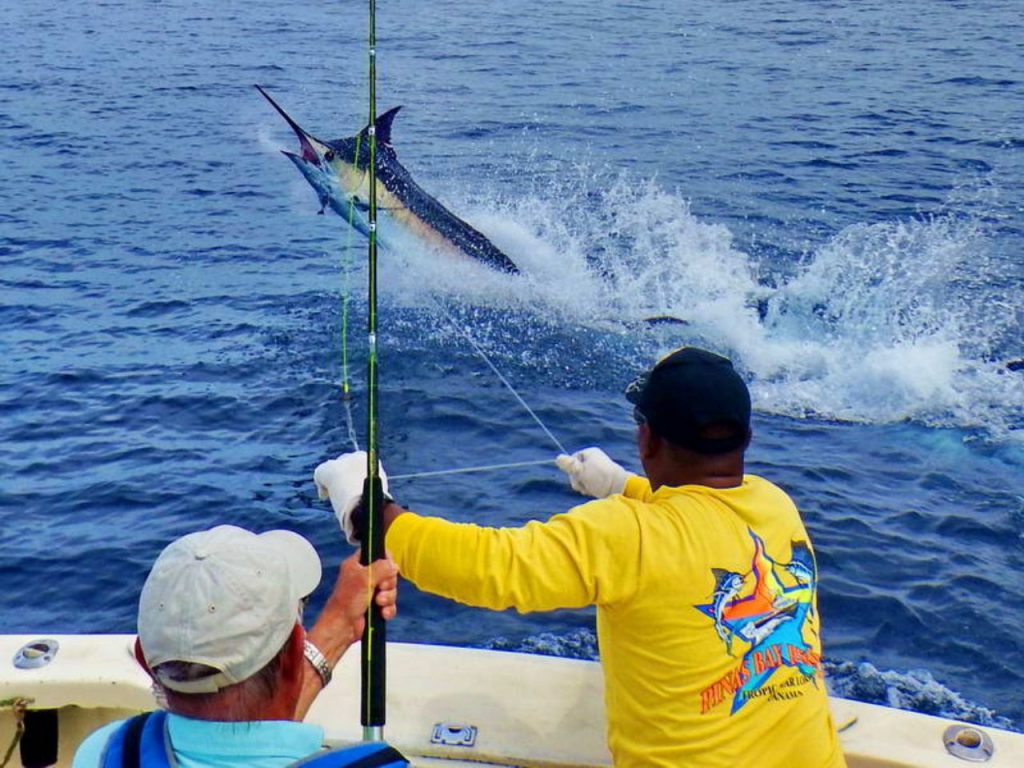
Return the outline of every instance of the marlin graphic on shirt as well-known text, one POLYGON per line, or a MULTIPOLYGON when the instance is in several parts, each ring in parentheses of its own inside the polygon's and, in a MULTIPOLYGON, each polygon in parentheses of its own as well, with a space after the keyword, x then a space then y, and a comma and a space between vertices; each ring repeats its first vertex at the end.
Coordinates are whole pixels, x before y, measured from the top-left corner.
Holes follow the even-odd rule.
MULTIPOLYGON (((748 529, 753 545, 750 571, 746 574, 719 568, 712 569, 715 584, 711 602, 694 607, 712 619, 714 629, 731 657, 736 641, 747 646, 741 664, 735 675, 736 684, 728 689, 735 692, 731 711, 735 713, 760 690, 764 687, 779 667, 795 667, 809 679, 813 679, 820 661, 803 635, 807 616, 813 611, 816 583, 816 570, 812 553, 806 541, 791 542, 792 554, 788 563, 775 562, 766 552, 764 540, 748 529)), ((712 702, 720 700, 710 696, 712 702)))
MULTIPOLYGON (((792 554, 790 562, 783 566, 798 582, 807 586, 812 593, 816 590, 816 567, 813 555, 806 541, 793 541, 791 545, 792 554)), ((814 613, 813 602, 810 607, 810 614, 814 613)))
POLYGON ((745 581, 741 573, 714 568, 712 572, 716 579, 716 586, 712 598, 712 612, 715 624, 715 628, 721 640, 725 643, 727 652, 732 655, 732 645, 733 633, 727 626, 723 618, 725 609, 732 599, 737 597, 742 589, 745 581))

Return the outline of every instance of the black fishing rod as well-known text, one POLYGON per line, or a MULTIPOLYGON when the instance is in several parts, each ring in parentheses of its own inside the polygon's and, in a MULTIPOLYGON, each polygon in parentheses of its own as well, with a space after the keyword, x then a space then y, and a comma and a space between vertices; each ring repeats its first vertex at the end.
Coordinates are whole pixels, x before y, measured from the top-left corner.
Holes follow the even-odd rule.
MULTIPOLYGON (((378 436, 377 283, 377 202, 376 177, 376 59, 375 0, 369 0, 369 119, 368 126, 369 152, 368 271, 367 468, 362 500, 366 518, 366 533, 361 551, 361 561, 364 566, 384 557, 383 490, 379 471, 378 436)), ((382 741, 385 718, 386 668, 386 632, 381 610, 371 598, 367 613, 361 648, 361 721, 364 741, 382 741)))

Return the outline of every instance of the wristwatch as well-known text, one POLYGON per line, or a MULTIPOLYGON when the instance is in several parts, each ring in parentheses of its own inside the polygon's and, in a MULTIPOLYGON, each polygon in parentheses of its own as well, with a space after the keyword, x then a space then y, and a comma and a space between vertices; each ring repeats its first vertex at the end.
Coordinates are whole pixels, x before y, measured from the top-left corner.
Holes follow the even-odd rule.
POLYGON ((326 687, 332 678, 332 670, 323 653, 311 642, 308 639, 304 641, 304 656, 310 663, 320 676, 322 683, 322 687, 326 687))

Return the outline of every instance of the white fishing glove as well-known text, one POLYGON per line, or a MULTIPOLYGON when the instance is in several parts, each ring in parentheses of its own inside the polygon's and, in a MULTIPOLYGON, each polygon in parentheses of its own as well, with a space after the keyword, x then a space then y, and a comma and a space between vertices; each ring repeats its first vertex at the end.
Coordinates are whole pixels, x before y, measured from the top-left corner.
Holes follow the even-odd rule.
MULTIPOLYGON (((335 514, 348 542, 352 544, 359 544, 355 525, 352 518, 354 510, 358 507, 362 498, 363 488, 366 478, 367 455, 364 450, 343 454, 335 459, 326 461, 317 466, 314 472, 314 479, 320 499, 330 499, 335 514)), ((393 500, 388 491, 388 481, 382 465, 378 462, 378 469, 385 500, 393 500)))
POLYGON ((570 455, 563 454, 556 457, 556 465, 569 476, 571 487, 581 494, 599 498, 603 498, 615 494, 622 493, 630 473, 614 461, 599 448, 590 447, 570 455))

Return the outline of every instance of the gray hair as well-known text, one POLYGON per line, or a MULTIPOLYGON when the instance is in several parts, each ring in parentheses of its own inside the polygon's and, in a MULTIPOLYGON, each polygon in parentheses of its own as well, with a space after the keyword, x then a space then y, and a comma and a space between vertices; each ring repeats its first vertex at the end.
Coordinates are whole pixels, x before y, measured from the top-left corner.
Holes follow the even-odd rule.
MULTIPOLYGON (((156 684, 158 700, 166 701, 168 709, 173 712, 179 709, 198 707, 217 709, 224 719, 244 719, 254 706, 274 697, 283 660, 289 641, 284 645, 264 667, 243 681, 211 693, 184 693, 172 690, 162 685, 156 684)), ((179 661, 170 661, 159 664, 152 670, 157 680, 168 679, 183 682, 192 682, 217 674, 221 671, 205 664, 179 661)))

